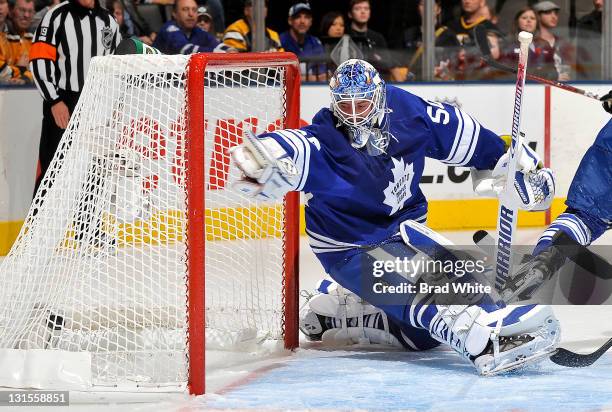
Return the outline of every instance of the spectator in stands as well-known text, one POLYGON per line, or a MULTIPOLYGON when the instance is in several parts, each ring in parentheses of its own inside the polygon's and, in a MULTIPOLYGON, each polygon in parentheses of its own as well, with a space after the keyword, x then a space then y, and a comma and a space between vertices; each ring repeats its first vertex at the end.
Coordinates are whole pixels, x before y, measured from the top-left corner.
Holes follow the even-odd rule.
POLYGON ((301 75, 303 81, 323 81, 327 79, 326 66, 320 62, 325 59, 324 49, 320 40, 316 37, 308 33, 312 25, 312 13, 309 4, 305 3, 298 3, 290 7, 288 19, 289 30, 280 34, 280 39, 282 47, 286 51, 292 52, 297 55, 301 62, 301 75))
POLYGON ((604 4, 604 0, 593 0, 593 10, 589 13, 579 19, 577 23, 577 28, 580 30, 587 30, 594 33, 602 34, 602 13, 604 4))
POLYGON ((472 47, 476 45, 474 30, 475 26, 481 26, 488 32, 501 33, 498 27, 490 20, 491 14, 487 4, 486 0, 461 0, 461 5, 462 13, 459 19, 452 20, 448 25, 449 29, 455 33, 460 44, 466 48, 472 47))
MULTIPOLYGON (((228 26, 225 31, 223 39, 225 45, 240 52, 248 52, 252 51, 253 43, 251 27, 254 25, 253 6, 252 0, 244 0, 243 17, 228 26)), ((278 33, 267 27, 266 26, 265 35, 266 44, 264 46, 264 51, 283 51, 278 33)), ((267 16, 268 6, 268 1, 266 0, 264 10, 265 15, 267 16)))
POLYGON ((577 78, 582 79, 597 80, 601 79, 601 62, 602 40, 602 13, 604 4, 604 0, 593 0, 593 5, 594 9, 589 13, 578 20, 577 25, 576 39, 577 53, 577 63, 580 62, 577 68, 577 78))
POLYGON ((142 16, 137 7, 139 0, 120 0, 125 10, 124 17, 125 22, 139 39, 147 45, 152 45, 155 39, 157 34, 151 27, 148 21, 142 16))
POLYGON ((52 8, 61 2, 61 0, 50 0, 40 9, 36 8, 36 12, 33 19, 29 29, 27 29, 31 32, 35 32, 35 31, 45 14, 52 8))
POLYGON ((328 73, 328 77, 336 68, 339 62, 335 61, 331 58, 332 50, 333 52, 343 38, 343 37, 347 37, 346 41, 350 41, 353 48, 357 49, 357 47, 345 33, 346 22, 343 13, 336 11, 331 11, 324 15, 321 20, 319 32, 319 37, 323 45, 325 52, 326 62, 328 73))
POLYGON ((481 62, 481 53, 478 47, 475 31, 477 27, 485 31, 491 55, 494 59, 498 59, 501 55, 501 40, 503 36, 499 29, 490 19, 491 13, 486 0, 461 0, 462 13, 459 19, 449 21, 448 28, 455 33, 457 40, 461 47, 456 61, 450 63, 450 69, 454 74, 454 79, 458 80, 469 79, 480 79, 487 78, 489 71, 486 66, 481 62))
POLYGON ((337 11, 333 11, 325 14, 321 21, 321 26, 320 31, 321 35, 333 38, 340 38, 345 34, 346 24, 344 16, 341 12, 337 11))
POLYGON ((573 47, 570 43, 553 32, 557 26, 560 7, 552 1, 542 1, 535 4, 533 7, 538 14, 540 25, 539 37, 545 41, 545 47, 548 49, 547 52, 552 53, 557 74, 556 80, 563 81, 567 81, 571 79, 571 66, 574 60, 574 51, 573 47))
POLYGON ((208 7, 203 6, 199 6, 197 12, 197 26, 201 29, 214 36, 218 38, 215 28, 214 22, 210 13, 207 8, 208 7))
POLYGON ((518 11, 515 15, 513 22, 513 32, 512 34, 513 38, 518 38, 518 33, 525 31, 533 34, 535 40, 535 36, 539 34, 539 22, 538 17, 536 12, 533 8, 529 6, 525 6, 518 11))
POLYGON ((6 32, 6 37, 9 47, 9 51, 7 56, 5 56, 7 64, 11 67, 12 73, 12 77, 16 83, 33 83, 32 74, 28 68, 29 58, 29 53, 32 43, 33 33, 28 30, 30 26, 35 13, 34 4, 34 0, 15 0, 15 2, 9 5, 9 14, 10 20, 8 26, 8 32, 6 32))
MULTIPOLYGON (((522 31, 531 32, 534 36, 529 50, 528 69, 529 72, 538 76, 556 80, 557 76, 557 72, 554 65, 553 53, 547 43, 539 35, 539 21, 537 13, 532 7, 526 6, 520 9, 515 15, 513 21, 513 30, 507 41, 507 45, 500 60, 505 64, 512 67, 517 67, 520 45, 518 41, 518 34, 522 31)), ((515 76, 507 73, 501 73, 495 78, 515 78, 515 76)))
POLYGON ((225 18, 224 7, 223 3, 219 0, 197 0, 199 6, 204 6, 212 20, 212 27, 214 27, 214 33, 210 31, 206 30, 210 33, 218 37, 220 37, 216 34, 221 33, 225 30, 225 18))
POLYGON ((6 36, 8 29, 7 20, 9 11, 8 0, 0 0, 0 84, 10 83, 13 82, 12 70, 7 61, 10 49, 6 36))
POLYGON ((112 0, 107 8, 110 11, 117 22, 120 28, 120 32, 122 39, 127 39, 135 35, 134 34, 133 27, 130 27, 126 22, 125 16, 126 14, 123 4, 120 0, 112 0))
POLYGON ((487 5, 489 4, 485 2, 486 15, 487 19, 491 21, 493 24, 498 25, 498 17, 497 13, 495 9, 493 10, 487 5))
POLYGON ((223 6, 225 14, 224 13, 226 22, 233 22, 238 20, 244 16, 244 10, 245 0, 223 0, 223 6))
POLYGON ((328 52, 337 44, 339 40, 345 33, 345 28, 346 24, 343 14, 337 11, 332 11, 325 14, 321 19, 319 35, 320 35, 320 39, 328 52))
POLYGON ((8 0, 0 0, 0 33, 8 31, 7 22, 9 12, 9 9, 8 0))
POLYGON ((212 35, 206 32, 197 26, 197 11, 198 7, 195 0, 177 0, 173 9, 173 19, 164 24, 160 30, 153 44, 153 46, 165 54, 188 54, 200 52, 224 51, 221 43, 212 35))
POLYGON ((369 0, 351 0, 349 4, 349 13, 350 25, 347 31, 351 38, 362 51, 365 60, 372 64, 381 73, 393 81, 403 81, 406 79, 408 72, 407 68, 400 68, 398 64, 393 60, 389 52, 387 43, 382 34, 368 28, 368 23, 371 16, 371 6, 369 0))
MULTIPOLYGON (((435 38, 436 54, 436 77, 445 80, 451 80, 452 76, 447 69, 452 58, 455 58, 459 48, 459 44, 454 33, 446 26, 441 24, 441 0, 436 0, 434 6, 435 21, 436 21, 434 34, 435 38)), ((410 57, 408 65, 409 71, 418 79, 422 81, 423 77, 421 72, 422 64, 421 56, 422 57, 424 50, 422 35, 422 28, 424 13, 424 0, 420 0, 418 7, 421 20, 421 26, 407 28, 404 32, 404 47, 410 51, 410 57)))

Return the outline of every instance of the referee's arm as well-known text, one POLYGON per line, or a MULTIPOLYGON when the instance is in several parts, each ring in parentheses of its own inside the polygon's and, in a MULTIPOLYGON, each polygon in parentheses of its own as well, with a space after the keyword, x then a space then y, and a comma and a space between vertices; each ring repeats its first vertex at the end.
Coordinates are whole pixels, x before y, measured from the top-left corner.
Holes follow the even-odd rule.
POLYGON ((55 78, 57 59, 57 41, 56 34, 60 24, 60 14, 57 9, 46 14, 37 28, 30 51, 29 58, 30 61, 29 66, 35 83, 37 87, 44 99, 52 104, 60 100, 57 83, 55 78))

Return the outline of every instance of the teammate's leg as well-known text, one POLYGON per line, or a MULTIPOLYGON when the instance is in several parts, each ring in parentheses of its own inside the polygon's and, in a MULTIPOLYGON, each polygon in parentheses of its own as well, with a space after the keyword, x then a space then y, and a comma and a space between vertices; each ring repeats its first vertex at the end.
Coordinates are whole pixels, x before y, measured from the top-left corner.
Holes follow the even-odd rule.
POLYGON ((566 243, 561 235, 565 234, 578 245, 588 246, 611 227, 612 215, 612 204, 609 200, 612 196, 612 119, 600 131, 594 143, 586 152, 571 183, 566 202, 568 208, 560 215, 551 224, 541 235, 533 251, 533 257, 510 278, 504 287, 503 295, 506 301, 528 300, 565 265, 567 249, 555 247, 566 243))
POLYGON ((557 231, 563 231, 581 245, 586 246, 603 234, 610 226, 612 219, 612 205, 610 201, 612 194, 612 119, 601 129, 594 143, 586 152, 576 172, 571 184, 566 202, 568 209, 556 219, 542 235, 538 242, 534 251, 535 256, 550 247, 552 238, 557 231))
POLYGON ((547 249, 552 245, 554 236, 557 232, 561 231, 565 233, 579 244, 587 246, 602 235, 611 226, 606 221, 591 214, 589 212, 568 207, 564 213, 560 214, 542 234, 538 240, 533 252, 534 255, 538 255, 547 249))

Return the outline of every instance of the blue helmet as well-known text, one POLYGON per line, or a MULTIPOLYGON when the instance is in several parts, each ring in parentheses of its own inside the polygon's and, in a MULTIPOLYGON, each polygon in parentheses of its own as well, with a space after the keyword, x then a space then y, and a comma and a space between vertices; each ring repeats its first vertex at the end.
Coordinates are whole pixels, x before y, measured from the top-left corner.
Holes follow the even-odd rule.
POLYGON ((385 107, 385 84, 377 71, 372 65, 365 61, 357 59, 350 59, 341 64, 336 70, 330 81, 331 101, 331 108, 334 114, 342 123, 351 128, 372 127, 384 111, 385 107))

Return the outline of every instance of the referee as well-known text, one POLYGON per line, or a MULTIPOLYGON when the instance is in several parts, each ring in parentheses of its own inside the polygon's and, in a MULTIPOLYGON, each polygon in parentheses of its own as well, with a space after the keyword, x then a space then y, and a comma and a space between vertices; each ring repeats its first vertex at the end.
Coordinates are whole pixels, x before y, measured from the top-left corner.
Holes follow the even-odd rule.
POLYGON ((43 98, 43 117, 39 153, 41 172, 36 181, 35 194, 49 166, 75 107, 84 84, 91 57, 112 54, 121 40, 118 24, 108 11, 101 7, 98 0, 67 0, 48 11, 37 28, 29 55, 31 72, 35 83, 43 98))

